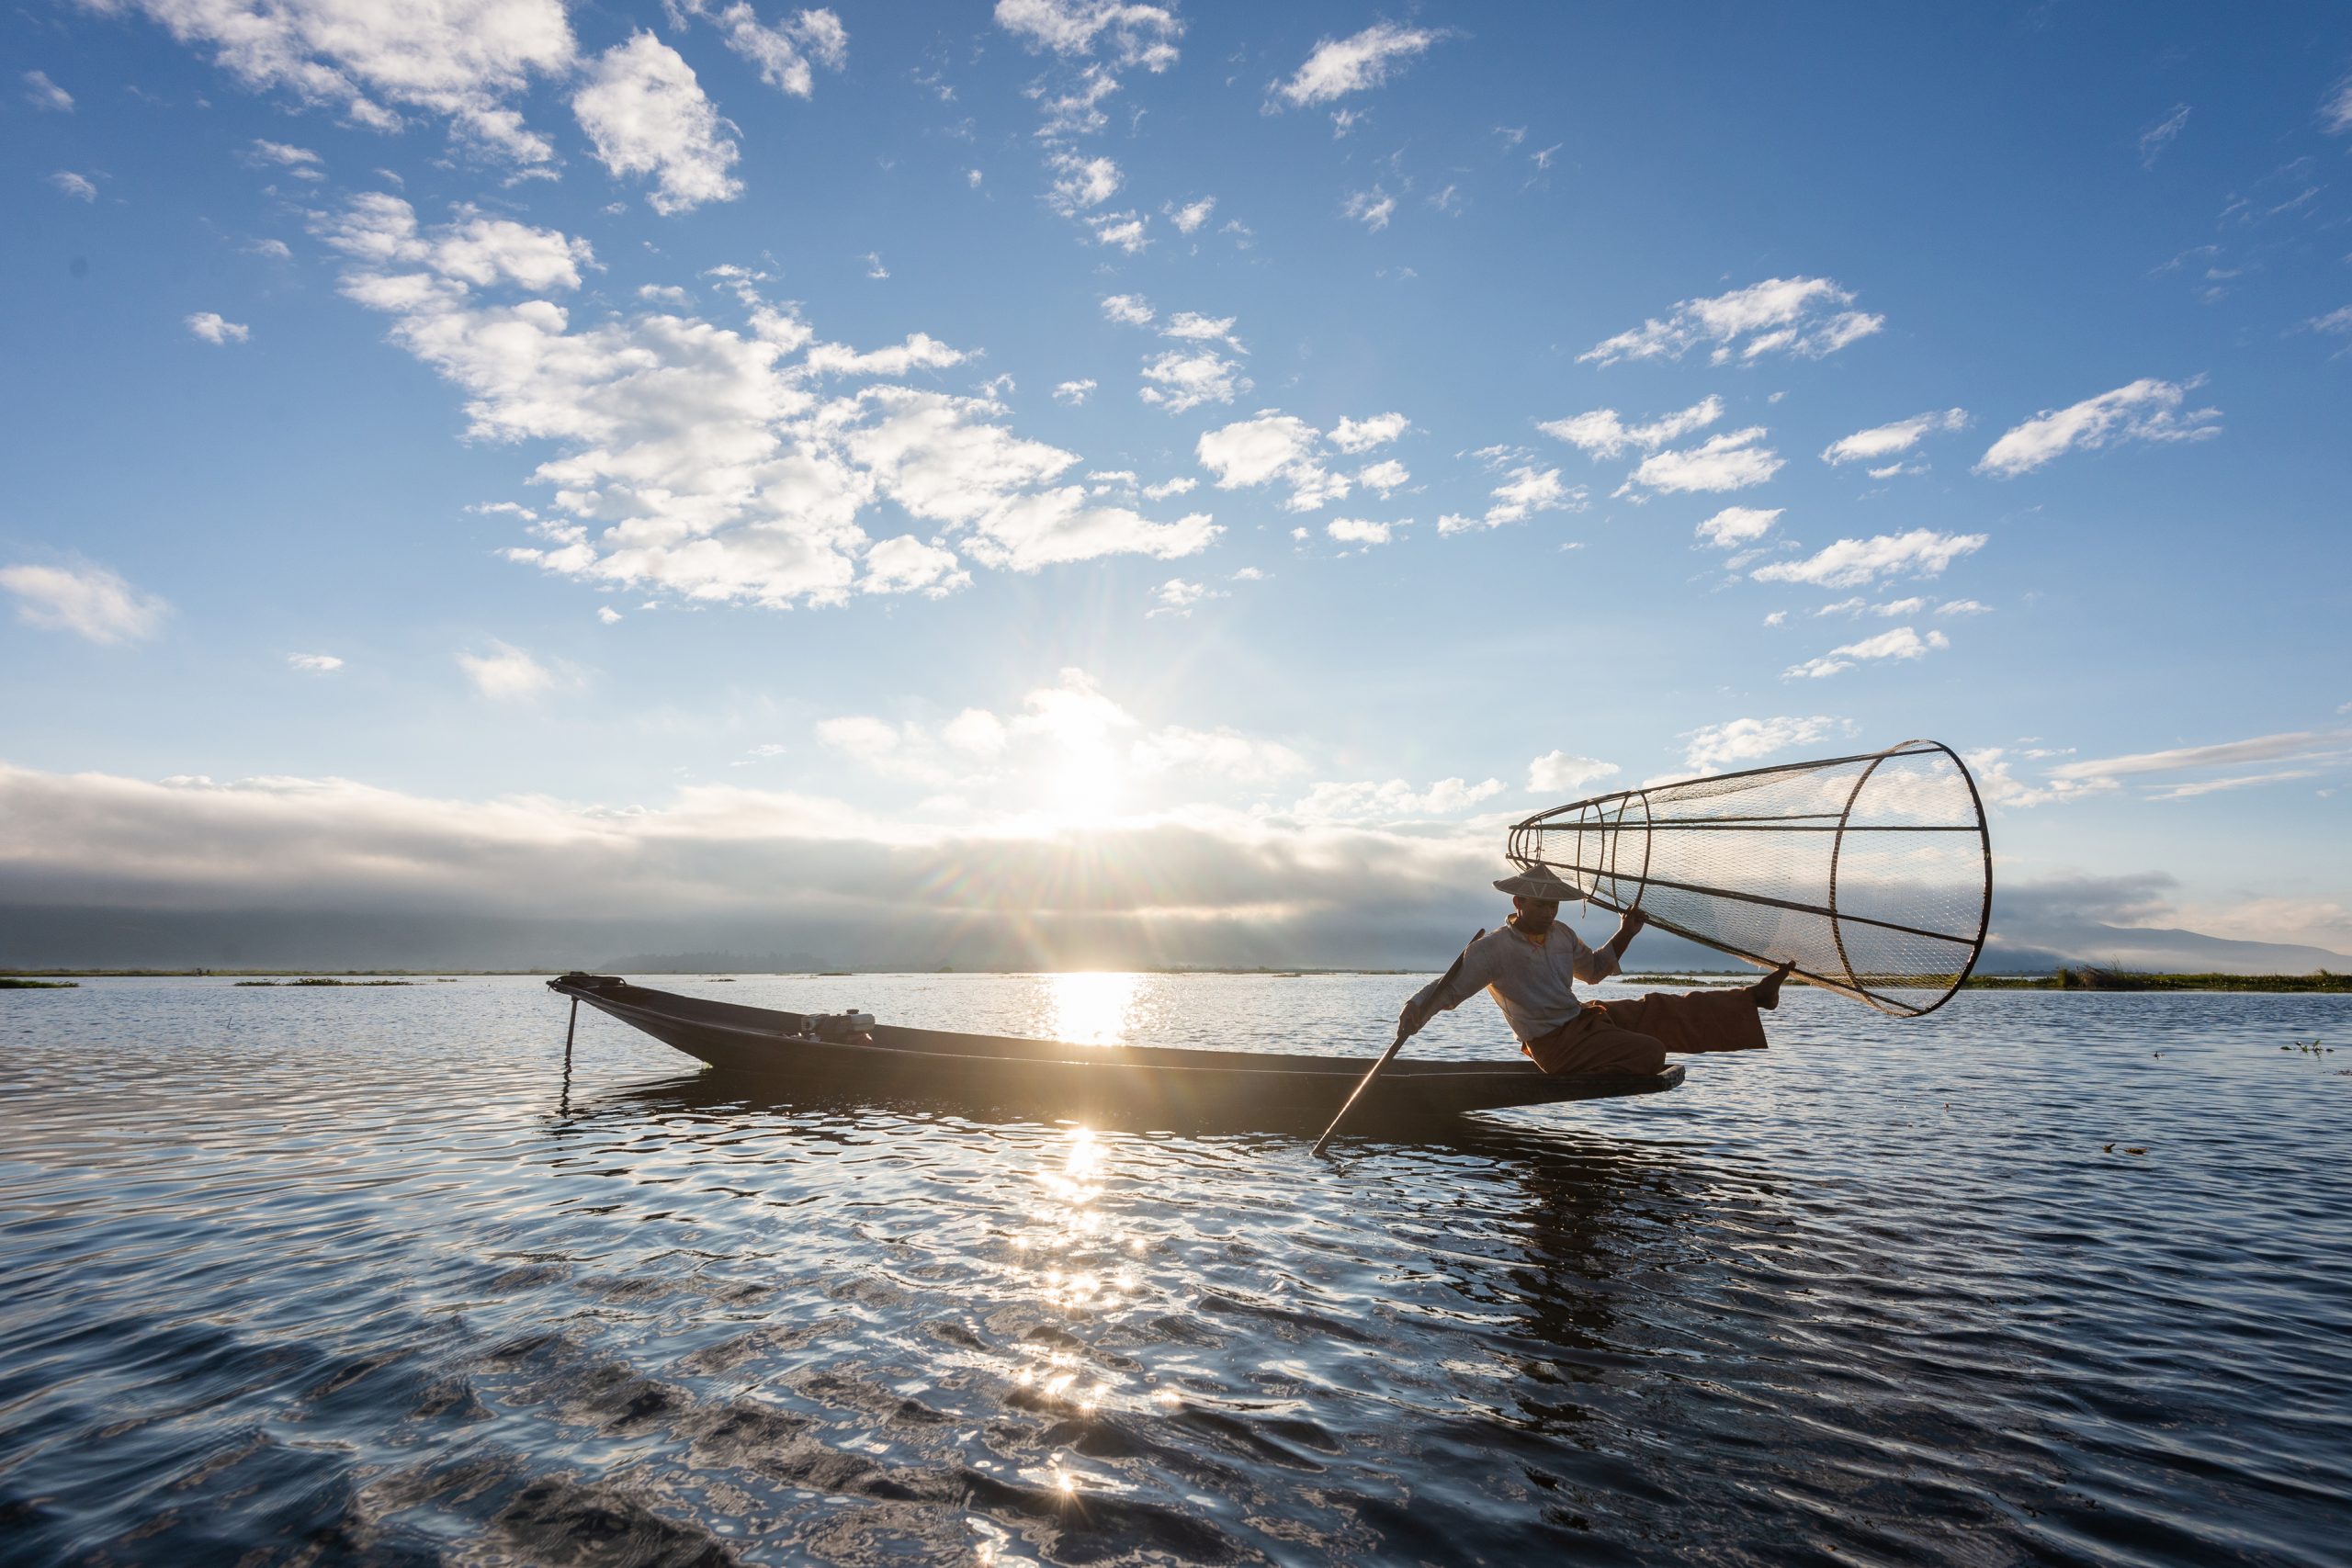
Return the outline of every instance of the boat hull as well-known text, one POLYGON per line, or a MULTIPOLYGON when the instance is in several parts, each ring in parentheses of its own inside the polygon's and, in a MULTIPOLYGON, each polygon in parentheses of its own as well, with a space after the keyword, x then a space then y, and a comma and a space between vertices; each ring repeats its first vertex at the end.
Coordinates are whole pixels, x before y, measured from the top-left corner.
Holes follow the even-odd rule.
MULTIPOLYGON (((863 1044, 811 1038, 816 1018, 687 997, 604 976, 565 976, 548 985, 770 1096, 803 1092, 813 1098, 927 1101, 1158 1129, 1317 1126, 1329 1120, 1361 1078, 1372 1059, 1116 1045, 1100 1046, 877 1025, 863 1044)), ((1683 1081, 1679 1064, 1655 1075, 1547 1075, 1526 1061, 1434 1062, 1401 1057, 1382 1073, 1350 1120, 1375 1125, 1447 1117, 1469 1111, 1661 1092, 1683 1081)))

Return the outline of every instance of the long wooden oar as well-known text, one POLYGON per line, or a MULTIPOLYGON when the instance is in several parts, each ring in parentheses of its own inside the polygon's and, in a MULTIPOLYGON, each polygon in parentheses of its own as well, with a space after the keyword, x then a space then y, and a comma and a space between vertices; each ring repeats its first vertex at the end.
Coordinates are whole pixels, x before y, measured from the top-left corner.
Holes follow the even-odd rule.
MULTIPOLYGON (((1366 1074, 1342 1105, 1330 1124, 1310 1150, 1311 1156, 1318 1156, 1354 1105, 1387 1065, 1399 1052, 1409 1037, 1410 1032, 1400 1023, 1395 1041, 1366 1074)), ((1445 973, 1437 988, 1440 993, 1453 982, 1462 967, 1468 943, 1445 973)), ((1471 940, 1472 945, 1486 934, 1485 927, 1480 929, 1471 940)))

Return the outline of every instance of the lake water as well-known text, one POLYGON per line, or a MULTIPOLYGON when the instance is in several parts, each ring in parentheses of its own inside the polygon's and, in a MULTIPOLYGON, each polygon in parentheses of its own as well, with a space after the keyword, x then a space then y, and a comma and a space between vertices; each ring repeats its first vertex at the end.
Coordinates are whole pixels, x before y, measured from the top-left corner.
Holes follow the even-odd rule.
MULTIPOLYGON (((1443 1141, 1349 1143, 1327 1164, 1291 1136, 1178 1137, 978 1122, 912 1107, 795 1109, 696 1084, 692 1063, 591 1010, 564 1078, 564 1004, 534 980, 472 979, 394 989, 248 989, 214 980, 96 980, 75 991, 0 992, 0 1556, 11 1564, 1397 1562, 2344 1562, 2352 1511, 2352 998, 1983 993, 1905 1022, 1815 992, 1791 992, 1766 1053, 1697 1058, 1677 1092, 1479 1119, 1443 1141)), ((755 1005, 869 1009, 890 1021, 1076 1038, 1371 1052, 1414 982, 1395 977, 792 976, 653 983, 755 1005)), ((1412 1048, 1449 1055, 1506 1049, 1492 1005, 1474 1000, 1412 1048)))

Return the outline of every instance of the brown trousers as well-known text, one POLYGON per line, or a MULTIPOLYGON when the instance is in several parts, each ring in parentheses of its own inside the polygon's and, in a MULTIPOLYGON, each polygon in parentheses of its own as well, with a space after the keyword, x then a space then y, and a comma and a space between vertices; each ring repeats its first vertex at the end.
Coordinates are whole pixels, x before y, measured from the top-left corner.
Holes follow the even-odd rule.
POLYGON ((1521 1046, 1546 1074, 1655 1074, 1662 1069, 1668 1051, 1689 1053, 1764 1048, 1768 1043, 1750 989, 1740 987, 1684 994, 1651 993, 1637 999, 1584 1003, 1583 1011, 1561 1028, 1521 1046))

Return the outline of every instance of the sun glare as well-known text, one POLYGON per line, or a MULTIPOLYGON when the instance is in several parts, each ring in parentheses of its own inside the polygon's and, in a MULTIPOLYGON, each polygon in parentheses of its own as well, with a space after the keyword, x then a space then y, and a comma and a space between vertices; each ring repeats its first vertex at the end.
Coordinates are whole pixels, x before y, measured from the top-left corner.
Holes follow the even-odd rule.
POLYGON ((1119 806, 1124 778, 1120 760, 1110 747, 1098 744, 1078 744, 1063 750, 1048 779, 1047 805, 1056 825, 1066 829, 1096 826, 1110 819, 1119 806))
POLYGON ((1048 976, 1052 1021, 1048 1037, 1073 1043, 1111 1044, 1122 1043, 1135 1005, 1139 977, 1128 973, 1066 973, 1048 976))

